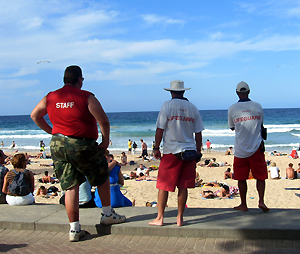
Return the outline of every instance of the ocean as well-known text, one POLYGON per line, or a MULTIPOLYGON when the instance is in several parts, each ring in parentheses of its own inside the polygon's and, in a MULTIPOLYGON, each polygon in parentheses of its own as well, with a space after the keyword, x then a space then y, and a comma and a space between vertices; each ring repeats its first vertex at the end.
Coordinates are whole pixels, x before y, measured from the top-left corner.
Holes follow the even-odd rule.
MULTIPOLYGON (((138 144, 137 152, 141 152, 140 139, 143 139, 150 149, 155 135, 155 125, 158 114, 158 110, 151 112, 129 112, 107 113, 111 127, 111 134, 110 138, 112 143, 109 147, 110 152, 121 151, 127 151, 127 144, 129 138, 138 144)), ((23 152, 39 152, 39 140, 43 140, 46 145, 46 151, 49 152, 49 145, 51 136, 38 128, 28 115, 21 115, 17 116, 0 116, 0 142, 3 141, 4 146, 0 148, 7 152, 12 152, 16 150, 23 152), (15 140, 15 148, 10 147, 15 140)), ((300 139, 300 108, 295 108, 291 109, 285 108, 280 109, 264 109, 264 125, 268 131, 268 137, 266 143, 266 151, 281 151, 287 153, 291 151, 294 147, 299 147, 300 139)), ((199 110, 204 123, 205 129, 203 132, 203 141, 204 145, 208 138, 212 144, 213 151, 226 151, 229 146, 234 146, 234 132, 228 128, 227 117, 227 110, 199 110)), ((45 120, 50 123, 47 115, 45 120)))

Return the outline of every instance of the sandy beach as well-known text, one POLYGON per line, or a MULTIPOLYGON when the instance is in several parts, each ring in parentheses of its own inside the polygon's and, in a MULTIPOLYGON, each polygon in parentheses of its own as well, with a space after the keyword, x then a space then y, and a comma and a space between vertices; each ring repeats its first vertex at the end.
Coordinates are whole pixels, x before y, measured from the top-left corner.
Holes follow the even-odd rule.
MULTIPOLYGON (((300 194, 300 190, 287 190, 284 188, 300 188, 300 179, 290 180, 283 179, 277 180, 268 179, 266 182, 265 202, 269 208, 288 208, 292 209, 299 208, 299 198, 296 194, 300 194)), ((136 206, 145 206, 146 202, 150 202, 157 201, 157 196, 156 181, 147 181, 125 180, 125 184, 121 191, 131 200, 136 199, 136 206)), ((197 187, 193 189, 189 189, 189 195, 187 203, 187 207, 222 208, 230 208, 240 204, 240 199, 238 195, 231 199, 202 199, 201 195, 201 191, 207 189, 216 190, 219 188, 213 187, 197 187)), ((205 183, 210 181, 225 182, 229 185, 237 187, 237 181, 230 179, 224 180, 224 171, 229 167, 205 167, 197 166, 197 171, 205 183)), ((53 167, 49 166, 40 166, 40 164, 48 164, 52 163, 52 159, 35 159, 31 158, 31 162, 27 168, 35 173, 35 190, 42 185, 48 188, 53 185, 60 189, 60 184, 42 184, 37 180, 43 176, 45 170, 49 171, 50 175, 54 174, 53 167)), ((281 176, 285 176, 285 171, 289 163, 293 163, 295 171, 298 167, 299 159, 293 159, 288 157, 288 155, 280 156, 274 156, 266 155, 266 159, 275 162, 279 168, 281 176)), ((136 165, 130 165, 122 166, 121 171, 128 174, 142 163, 147 167, 152 165, 159 166, 159 161, 144 161, 140 158, 138 158, 139 154, 128 155, 128 161, 134 161, 136 165)), ((249 208, 256 208, 258 204, 258 195, 256 191, 256 180, 248 180, 248 189, 247 200, 249 208)), ((233 155, 224 155, 224 153, 217 152, 203 153, 202 162, 206 159, 216 158, 216 162, 227 162, 232 165, 233 161, 233 155)), ((36 203, 59 203, 59 196, 51 198, 36 197, 36 203)), ((168 207, 177 207, 177 191, 169 195, 168 207)), ((121 152, 114 154, 116 160, 120 162, 121 152)), ((151 171, 149 176, 157 176, 158 171, 151 171)), ((6 166, 11 169, 11 165, 6 166)))

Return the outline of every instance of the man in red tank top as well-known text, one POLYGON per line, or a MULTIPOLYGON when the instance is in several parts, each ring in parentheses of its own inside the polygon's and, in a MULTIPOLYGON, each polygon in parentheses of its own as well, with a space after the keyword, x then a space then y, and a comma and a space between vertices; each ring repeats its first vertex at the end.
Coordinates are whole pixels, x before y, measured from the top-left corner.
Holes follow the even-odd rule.
POLYGON ((55 172, 60 181, 62 189, 66 190, 65 199, 66 210, 69 218, 70 224, 69 241, 78 241, 85 233, 81 228, 79 222, 79 185, 87 180, 93 186, 97 186, 98 190, 103 206, 103 211, 100 223, 105 225, 110 224, 123 223, 127 217, 118 214, 111 208, 110 197, 110 191, 109 172, 107 162, 104 154, 109 144, 109 138, 110 126, 109 121, 100 103, 91 92, 82 90, 83 80, 81 68, 77 66, 70 66, 66 68, 64 75, 64 86, 56 91, 48 93, 37 105, 31 113, 31 117, 36 124, 43 130, 52 135, 50 146, 55 172), (98 138, 98 122, 102 136, 102 141, 99 145, 96 141, 98 138), (53 126, 52 128, 43 117, 47 114, 53 126))

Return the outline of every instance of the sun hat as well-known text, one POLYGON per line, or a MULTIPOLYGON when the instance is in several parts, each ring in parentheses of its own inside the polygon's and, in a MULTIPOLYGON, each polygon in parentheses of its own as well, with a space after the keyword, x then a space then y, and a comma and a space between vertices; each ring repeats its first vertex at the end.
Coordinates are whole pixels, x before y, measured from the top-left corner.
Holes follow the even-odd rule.
POLYGON ((170 88, 163 88, 167 91, 183 91, 191 89, 192 88, 184 88, 184 82, 180 80, 173 80, 175 81, 171 81, 170 86, 170 88))
POLYGON ((238 84, 236 90, 238 92, 246 92, 250 91, 250 89, 247 83, 243 81, 239 83, 238 84))

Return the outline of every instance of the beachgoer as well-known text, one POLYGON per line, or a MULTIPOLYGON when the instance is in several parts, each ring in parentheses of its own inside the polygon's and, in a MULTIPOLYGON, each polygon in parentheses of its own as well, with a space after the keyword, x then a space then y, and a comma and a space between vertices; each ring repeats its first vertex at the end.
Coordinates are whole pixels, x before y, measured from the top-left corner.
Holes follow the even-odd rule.
POLYGON ((41 140, 39 146, 41 147, 39 148, 44 148, 45 146, 45 142, 44 144, 43 140, 41 140))
POLYGON ((1 146, 4 147, 4 144, 2 140, 1 142, 1 146))
POLYGON ((261 131, 261 127, 263 123, 263 110, 260 104, 252 101, 249 98, 250 90, 248 84, 242 81, 237 85, 236 92, 239 98, 239 101, 231 106, 228 111, 228 121, 230 129, 235 131, 235 149, 233 169, 234 173, 234 178, 238 181, 238 185, 240 192, 241 204, 233 208, 237 210, 247 211, 248 209, 246 200, 247 188, 247 183, 246 181, 249 175, 250 169, 258 184, 256 185, 259 197, 258 207, 265 212, 269 211, 269 208, 264 204, 265 181, 268 177, 268 175, 264 152, 264 144, 261 131))
POLYGON ((10 205, 28 205, 34 203, 33 190, 34 192, 34 175, 32 171, 26 169, 27 164, 27 160, 24 154, 18 154, 14 155, 11 161, 12 165, 13 165, 14 169, 9 171, 5 176, 3 185, 2 192, 6 194, 6 202, 10 205), (25 172, 24 174, 25 180, 27 183, 28 188, 27 189, 25 195, 21 196, 11 192, 9 189, 9 184, 10 186, 13 182, 16 175, 15 170, 17 173, 21 172, 25 172))
POLYGON ((232 147, 229 147, 227 151, 226 150, 225 155, 233 155, 232 147))
POLYGON ((222 185, 221 190, 214 191, 214 192, 210 190, 205 190, 201 192, 202 197, 205 198, 213 198, 218 197, 223 198, 227 198, 231 196, 229 188, 230 187, 226 185, 222 185))
POLYGON ((296 148, 294 148, 289 156, 291 158, 295 159, 299 158, 298 154, 296 150, 296 148))
POLYGON ((12 143, 11 150, 13 147, 14 149, 16 145, 14 140, 12 143))
POLYGON ((290 180, 296 179, 295 178, 295 170, 293 169, 293 165, 294 164, 290 163, 287 165, 289 166, 286 170, 286 178, 290 180))
POLYGON ((58 195, 57 191, 52 192, 48 192, 48 189, 44 187, 46 186, 40 186, 37 190, 35 196, 43 197, 48 198, 54 198, 55 196, 59 196, 58 195))
MULTIPOLYGON (((86 177, 86 181, 79 185, 79 208, 91 208, 96 207, 96 205, 94 199, 95 192, 93 192, 91 191, 92 187, 87 179, 86 177)), ((65 205, 65 195, 64 195, 60 198, 59 202, 60 204, 65 205)))
POLYGON ((269 173, 270 171, 270 175, 271 179, 280 179, 280 171, 278 167, 277 167, 275 162, 271 162, 270 166, 268 170, 269 173))
POLYGON ((184 160, 180 157, 181 153, 187 150, 192 150, 196 151, 197 156, 201 157, 202 132, 204 129, 203 123, 198 109, 193 104, 183 97, 185 91, 191 88, 184 88, 184 81, 175 80, 170 83, 170 88, 164 88, 171 93, 172 99, 164 103, 159 113, 156 125, 154 155, 156 159, 161 159, 158 174, 157 184, 158 194, 158 211, 157 218, 148 223, 151 225, 163 226, 164 212, 168 197, 168 191, 174 192, 177 186, 178 190, 178 205, 177 226, 181 226, 184 224, 183 219, 183 214, 185 209, 188 193, 187 188, 195 188, 196 163, 196 159, 184 160), (164 149, 162 158, 159 148, 163 138, 164 149))
POLYGON ((132 148, 132 142, 129 138, 128 145, 128 154, 131 154, 132 148))
MULTIPOLYGON (((113 208, 131 206, 135 206, 135 199, 131 202, 128 198, 123 195, 120 189, 120 185, 123 186, 124 184, 124 180, 123 175, 121 171, 121 166, 118 162, 114 160, 113 154, 109 154, 107 157, 108 166, 110 170, 110 175, 109 180, 110 178, 111 198, 111 204, 113 208)), ((102 207, 102 203, 100 198, 97 192, 95 192, 95 196, 94 199, 96 206, 101 208, 102 207)))
POLYGON ((149 172, 151 171, 142 164, 141 165, 140 163, 139 168, 137 168, 137 173, 136 171, 137 176, 140 176, 141 172, 143 175, 149 176, 149 172))
POLYGON ((2 192, 2 191, 4 180, 5 175, 8 173, 9 169, 4 166, 5 162, 5 160, 7 157, 1 149, 0 152, 0 204, 6 204, 6 194, 2 192))
POLYGON ((125 153, 126 152, 122 152, 121 155, 121 161, 122 165, 126 166, 127 164, 127 157, 125 153))
POLYGON ((132 148, 132 154, 136 154, 135 153, 137 146, 136 142, 134 141, 132 146, 133 150, 132 148))
POLYGON ((48 93, 38 104, 31 113, 31 117, 40 128, 52 135, 50 145, 51 153, 54 164, 55 173, 60 181, 62 189, 66 191, 66 208, 70 224, 69 241, 78 241, 85 233, 81 228, 79 221, 79 185, 85 181, 87 177, 92 186, 97 186, 103 205, 103 213, 100 224, 110 224, 121 223, 125 221, 127 217, 119 215, 111 208, 110 199, 110 195, 109 172, 107 162, 104 153, 109 144, 109 138, 110 126, 108 118, 100 103, 93 94, 87 91, 81 90, 84 79, 82 75, 82 69, 78 66, 70 66, 66 68, 64 75, 64 86, 56 91, 48 93), (99 145, 96 141, 98 138, 98 131, 97 122, 99 124, 102 136, 102 141, 99 145), (53 128, 45 121, 44 117, 47 113, 53 126, 53 128))
POLYGON ((203 179, 200 179, 200 176, 198 172, 196 172, 195 183, 195 187, 197 187, 201 186, 201 184, 203 181, 203 179))
POLYGON ((140 157, 141 158, 143 158, 145 160, 147 158, 148 154, 147 149, 147 144, 142 140, 144 139, 139 140, 141 141, 141 145, 142 153, 140 157))
POLYGON ((208 138, 206 143, 207 151, 209 154, 211 151, 211 143, 208 138))
POLYGON ((227 169, 224 174, 224 178, 225 180, 228 179, 233 179, 233 174, 231 172, 231 168, 227 168, 227 169))
POLYGON ((298 169, 296 170, 297 174, 297 179, 300 179, 300 163, 298 163, 298 169))
POLYGON ((55 183, 59 183, 59 180, 50 176, 48 171, 46 171, 45 170, 44 175, 42 178, 42 182, 45 183, 50 183, 54 184, 55 183))

